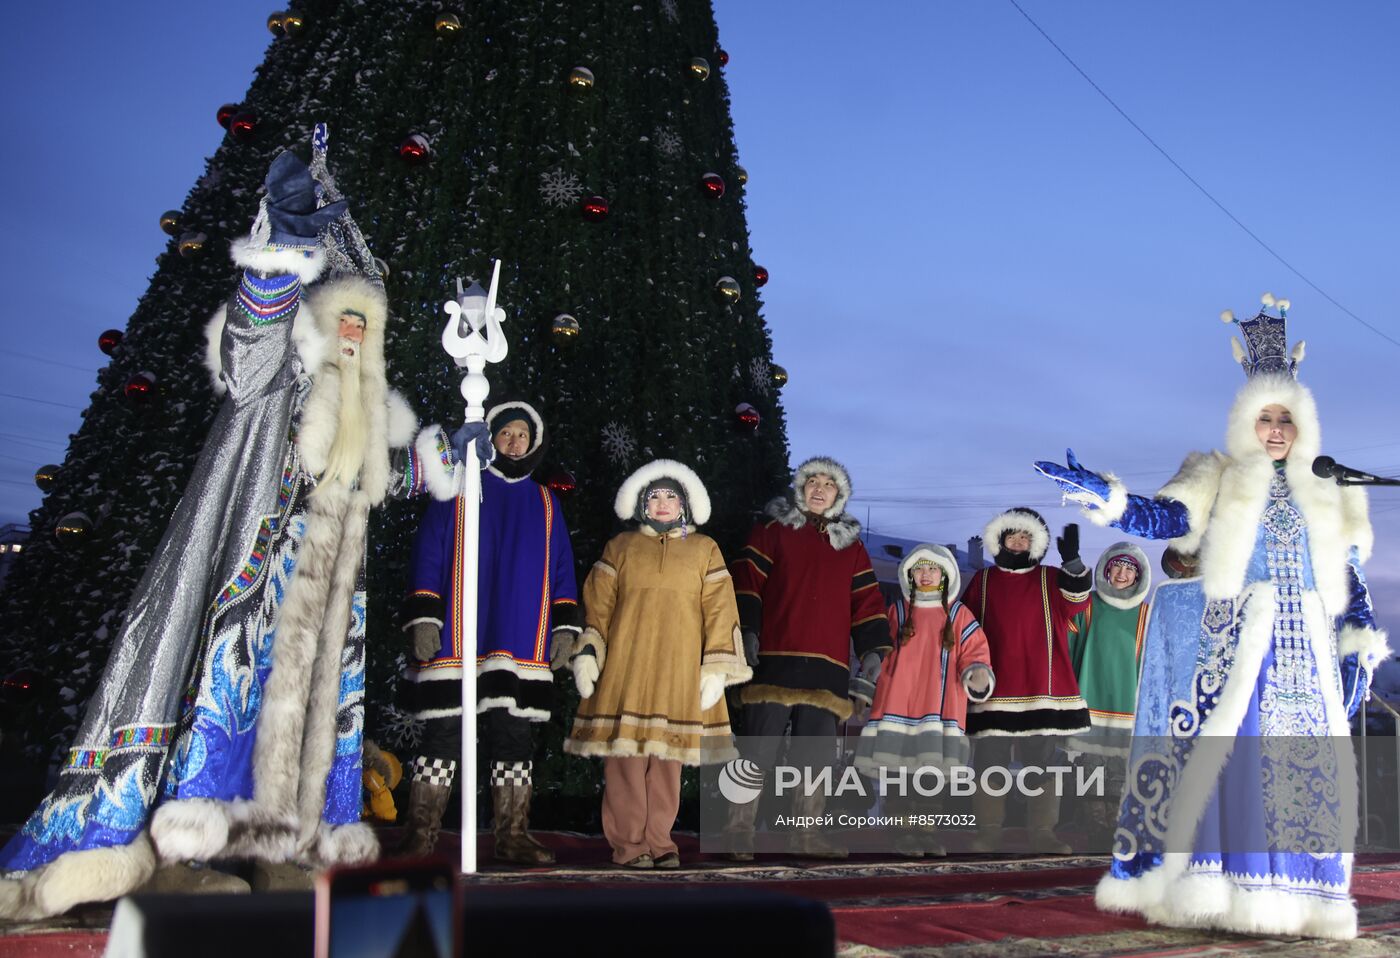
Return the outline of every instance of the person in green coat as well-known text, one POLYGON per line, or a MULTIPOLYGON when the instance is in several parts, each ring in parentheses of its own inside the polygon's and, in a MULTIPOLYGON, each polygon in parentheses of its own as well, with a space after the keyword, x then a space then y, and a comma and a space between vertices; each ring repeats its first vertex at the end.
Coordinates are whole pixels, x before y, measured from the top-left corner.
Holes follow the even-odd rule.
POLYGON ((1070 738, 1067 751, 1080 754, 1080 765, 1105 766, 1105 789, 1103 802, 1090 801, 1086 807, 1089 827, 1095 831, 1111 830, 1125 781, 1126 761, 1130 749, 1144 634, 1148 618, 1147 594, 1151 585, 1151 567, 1143 550, 1129 542, 1117 542, 1103 552, 1095 568, 1095 590, 1088 608, 1072 619, 1068 634, 1072 666, 1090 713, 1091 731, 1070 738))

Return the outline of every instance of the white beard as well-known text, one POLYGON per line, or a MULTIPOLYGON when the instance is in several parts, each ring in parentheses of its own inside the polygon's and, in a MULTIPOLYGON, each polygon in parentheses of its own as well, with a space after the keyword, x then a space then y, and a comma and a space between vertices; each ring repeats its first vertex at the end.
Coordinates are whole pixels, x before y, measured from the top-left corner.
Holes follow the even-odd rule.
POLYGON ((327 459, 327 466, 319 481, 323 486, 338 482, 347 487, 354 482, 362 467, 367 443, 368 418, 362 401, 359 350, 358 344, 342 340, 338 346, 337 363, 339 370, 339 396, 338 425, 327 459), (354 355, 345 355, 345 347, 351 347, 354 355))

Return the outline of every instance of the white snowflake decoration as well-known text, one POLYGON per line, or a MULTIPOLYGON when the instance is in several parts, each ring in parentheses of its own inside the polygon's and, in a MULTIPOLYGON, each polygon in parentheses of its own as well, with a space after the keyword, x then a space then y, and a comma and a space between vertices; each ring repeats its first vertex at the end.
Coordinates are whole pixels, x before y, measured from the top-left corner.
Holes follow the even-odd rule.
POLYGON ((679 13, 677 0, 660 0, 660 6, 663 13, 673 24, 679 22, 679 13))
POLYGON ((394 748, 414 748, 419 743, 424 727, 423 720, 392 705, 386 705, 382 712, 382 728, 381 737, 384 743, 394 748))
POLYGON ((749 368, 749 374, 751 382, 755 390, 763 395, 767 394, 772 384, 772 376, 771 369, 767 361, 761 357, 756 357, 751 362, 749 368))
POLYGON ((583 193, 583 188, 576 175, 560 170, 553 170, 540 174, 540 192, 542 199, 547 205, 558 208, 565 207, 578 201, 583 193))
POLYGON ((601 436, 603 448, 616 463, 624 463, 631 457, 636 447, 636 443, 627 427, 612 420, 604 426, 601 436))
POLYGON ((657 126, 654 131, 654 138, 659 151, 669 157, 675 157, 681 153, 683 144, 680 136, 671 128, 657 126))

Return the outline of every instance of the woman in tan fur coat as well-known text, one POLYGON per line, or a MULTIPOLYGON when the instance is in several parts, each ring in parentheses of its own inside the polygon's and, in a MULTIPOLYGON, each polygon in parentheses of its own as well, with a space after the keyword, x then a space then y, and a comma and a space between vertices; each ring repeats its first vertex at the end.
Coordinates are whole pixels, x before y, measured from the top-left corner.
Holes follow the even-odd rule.
POLYGON ((671 460, 658 460, 636 471, 620 488, 614 504, 617 516, 638 526, 611 539, 582 589, 587 623, 571 665, 582 700, 565 749, 572 754, 605 758, 605 782, 602 821, 616 864, 636 868, 678 868, 679 854, 670 834, 678 812, 681 766, 718 763, 736 757, 723 690, 752 677, 742 651, 736 600, 731 578, 716 542, 694 530, 708 519, 711 505, 704 486, 691 468, 671 460))

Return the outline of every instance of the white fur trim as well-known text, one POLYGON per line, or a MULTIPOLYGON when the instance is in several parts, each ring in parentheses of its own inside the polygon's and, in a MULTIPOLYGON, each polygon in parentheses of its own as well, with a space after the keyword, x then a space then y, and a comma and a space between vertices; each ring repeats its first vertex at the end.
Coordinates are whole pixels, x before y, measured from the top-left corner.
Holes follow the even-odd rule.
POLYGON ((221 852, 228 843, 229 816, 222 803, 202 798, 166 802, 156 808, 150 827, 151 837, 162 860, 168 862, 207 861, 221 852))
POLYGON ((1127 507, 1128 495, 1124 484, 1112 473, 1106 473, 1103 477, 1109 486, 1109 496, 1106 501, 1090 493, 1067 493, 1065 499, 1096 507, 1081 509, 1082 514, 1093 523, 1100 526, 1108 526, 1122 517, 1127 507))
POLYGON ((380 854, 380 845, 372 827, 365 823, 359 822, 336 826, 322 821, 315 834, 314 840, 301 856, 304 863, 316 866, 347 865, 361 864, 376 860, 380 854))
POLYGON ((964 669, 960 676, 960 680, 963 685, 965 694, 971 702, 983 702, 992 697, 996 685, 995 674, 988 663, 972 663, 964 669), (988 685, 986 689, 980 692, 975 692, 970 686, 970 679, 977 671, 985 671, 988 681, 988 685))
POLYGON ((211 377, 211 386, 216 396, 223 396, 227 391, 227 386, 222 380, 222 366, 221 347, 222 335, 226 322, 226 303, 217 309, 205 325, 205 348, 203 356, 204 364, 211 377))
POLYGON ((1343 659, 1355 653, 1370 672, 1374 672, 1377 666, 1389 660, 1393 652, 1388 643, 1388 632, 1383 629, 1374 629, 1353 625, 1345 625, 1338 634, 1338 658, 1343 659))
POLYGON ((453 499, 458 495, 459 487, 458 466, 444 468, 438 450, 440 441, 450 443, 444 429, 439 424, 433 424, 420 431, 414 442, 414 446, 422 471, 424 484, 432 498, 442 501, 453 499))
POLYGON ((1001 550, 1001 539, 1004 534, 1011 531, 1025 531, 1031 535, 1030 557, 1033 563, 1039 563, 1046 555, 1050 541, 1049 529, 1042 518, 1038 519, 1024 510, 1012 509, 1002 513, 992 519, 985 527, 983 533, 983 544, 994 558, 1001 550))
POLYGON ((633 520, 638 500, 645 488, 653 481, 666 478, 675 480, 681 485, 685 494, 691 519, 697 527, 710 520, 711 504, 708 492, 696 473, 689 467, 677 461, 668 459, 658 459, 636 470, 620 486, 614 500, 614 510, 619 519, 626 521, 633 520))
POLYGON ((1218 493, 1221 474, 1230 460, 1222 454, 1214 451, 1209 453, 1194 452, 1189 454, 1174 477, 1156 493, 1155 498, 1178 501, 1187 508, 1189 530, 1186 535, 1170 540, 1170 545, 1177 551, 1188 555, 1197 552, 1209 522, 1211 508, 1218 493))
POLYGON ((28 872, 20 880, 0 880, 0 919, 38 919, 63 914, 79 904, 112 900, 136 890, 154 874, 156 867, 155 855, 147 836, 141 833, 130 844, 67 852, 47 864, 28 872))
POLYGON ((241 267, 257 270, 268 275, 296 275, 304 283, 311 283, 320 276, 326 266, 326 254, 318 247, 305 253, 287 249, 268 249, 252 243, 249 235, 233 241, 230 246, 230 254, 233 262, 241 267))
POLYGON ((915 563, 922 560, 930 560, 941 569, 945 580, 943 588, 946 594, 954 598, 961 594, 961 586, 960 571, 955 557, 945 546, 928 543, 923 543, 914 547, 901 562, 898 568, 898 582, 905 600, 911 599, 910 571, 915 563))
POLYGON ((531 404, 517 400, 513 400, 498 404, 486 410, 484 418, 489 430, 490 424, 499 413, 509 408, 516 407, 523 409, 532 421, 535 428, 535 437, 529 448, 521 459, 526 458, 538 451, 545 439, 545 426, 541 415, 531 404))
POLYGON ((405 448, 413 441, 418 424, 417 417, 408 401, 398 390, 389 389, 386 396, 388 409, 387 426, 387 442, 391 448, 405 448))
POLYGON ((831 457, 814 456, 801 463, 794 472, 792 487, 794 503, 801 509, 805 509, 805 502, 802 491, 806 481, 813 475, 824 474, 832 477, 838 488, 838 495, 835 502, 822 514, 826 517, 839 517, 852 496, 852 486, 848 471, 844 465, 831 457))
POLYGON ((1144 551, 1133 543, 1122 541, 1109 546, 1101 555, 1095 567, 1094 579, 1095 589, 1099 598, 1114 608, 1127 610, 1139 607, 1146 598, 1151 586, 1152 578, 1152 567, 1144 551), (1106 594, 1104 589, 1108 584, 1105 574, 1106 565, 1110 557, 1127 553, 1135 559, 1139 566, 1139 575, 1132 594, 1122 598, 1106 594))
POLYGON ((315 312, 303 297, 293 321, 292 338, 294 347, 301 361, 303 370, 309 373, 319 368, 331 351, 333 341, 322 333, 315 312))
MULTIPOLYGON (((861 524, 851 514, 843 513, 833 518, 827 518, 827 536, 834 549, 840 551, 860 540, 861 524)), ((786 496, 774 497, 765 507, 764 513, 789 528, 800 529, 807 523, 807 515, 786 496)))

